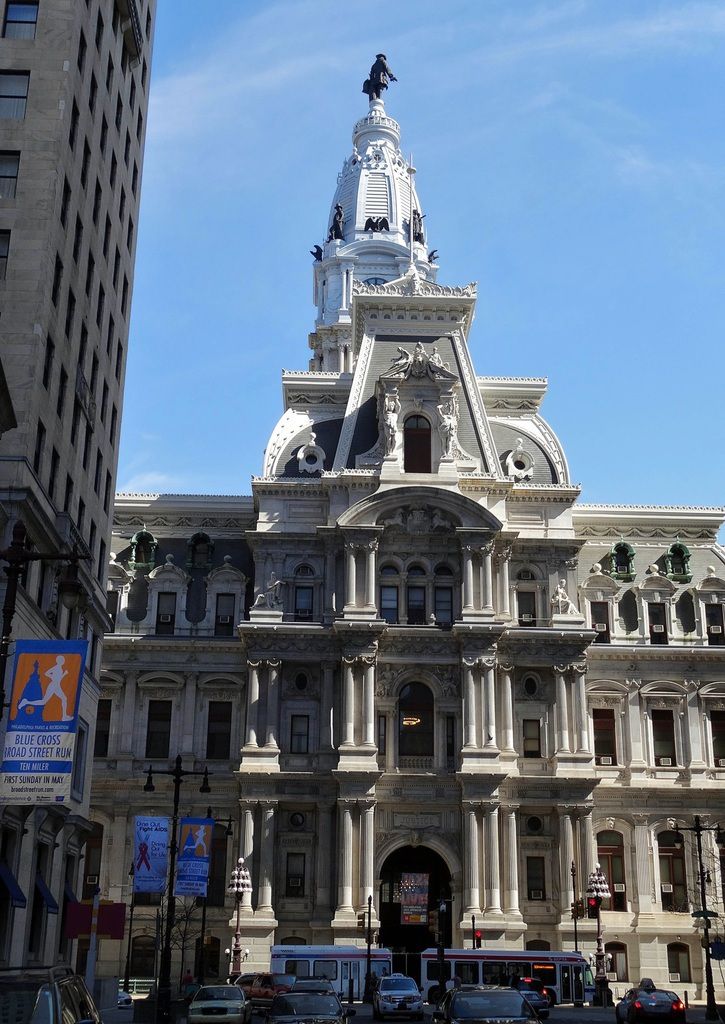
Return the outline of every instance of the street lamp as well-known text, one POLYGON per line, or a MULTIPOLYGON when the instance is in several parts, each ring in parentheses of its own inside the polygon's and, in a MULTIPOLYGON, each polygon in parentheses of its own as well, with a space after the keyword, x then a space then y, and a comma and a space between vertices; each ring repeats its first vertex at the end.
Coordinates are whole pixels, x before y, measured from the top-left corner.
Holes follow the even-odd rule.
MULTIPOLYGON (((199 985, 204 985, 205 981, 205 970, 206 964, 205 945, 206 918, 208 897, 203 895, 200 899, 202 904, 201 931, 200 946, 196 964, 196 969, 197 981, 199 985)), ((213 820, 214 825, 225 825, 225 837, 228 839, 233 835, 231 815, 226 823, 213 819, 212 811, 211 807, 207 807, 206 818, 213 820)))
POLYGON ((606 971, 606 957, 603 943, 601 913, 601 906, 602 900, 611 898, 607 880, 602 870, 601 865, 597 863, 594 870, 589 876, 587 888, 587 902, 588 906, 596 909, 597 932, 596 937, 595 968, 595 1005, 604 1006, 609 1005, 609 996, 608 981, 606 971))
POLYGON ((231 975, 238 975, 241 971, 241 966, 243 959, 243 953, 241 941, 241 903, 244 895, 251 894, 252 890, 250 873, 245 864, 244 858, 240 856, 235 867, 232 871, 227 891, 234 896, 236 917, 232 952, 231 969, 231 975))
MULTIPOLYGON (((167 893, 167 909, 160 960, 156 1015, 157 1024, 169 1024, 171 1017, 171 951, 172 931, 175 920, 174 878, 177 852, 177 831, 180 790, 184 778, 190 776, 203 776, 199 792, 205 794, 210 792, 207 767, 203 772, 182 769, 182 757, 177 754, 174 769, 157 770, 157 774, 169 776, 173 779, 174 790, 172 828, 169 849, 169 865, 167 893)), ((155 791, 152 768, 149 766, 143 792, 150 793, 155 791)))
POLYGON ((92 556, 79 554, 75 548, 70 552, 35 552, 30 549, 26 528, 20 519, 14 525, 12 532, 12 541, 8 547, 0 550, 0 561, 6 562, 4 569, 7 579, 2 614, 2 631, 0 637, 0 720, 6 707, 4 686, 12 629, 12 622, 15 614, 19 579, 29 563, 36 561, 45 562, 64 561, 68 563, 59 581, 58 590, 61 601, 65 607, 72 611, 86 598, 86 591, 78 577, 78 561, 92 556))
POLYGON ((371 921, 373 897, 370 893, 367 898, 366 959, 366 970, 364 991, 363 998, 363 1003, 372 1003, 373 979, 371 965, 371 955, 372 933, 371 921))
POLYGON ((704 868, 702 846, 702 833, 707 832, 714 832, 716 841, 719 846, 725 845, 725 835, 719 823, 711 826, 703 825, 699 815, 694 816, 694 825, 688 827, 675 825, 675 846, 681 849, 684 844, 683 831, 695 833, 698 861, 700 897, 700 911, 693 913, 693 917, 703 919, 703 941, 705 956, 705 973, 706 1005, 705 1020, 710 1021, 718 1021, 719 1017, 715 995, 712 967, 709 931, 710 927, 710 918, 717 915, 707 910, 706 899, 706 873, 704 868))
POLYGON ((129 919, 129 932, 128 934, 123 991, 127 993, 130 991, 130 972, 132 941, 132 934, 135 903, 135 895, 134 884, 135 868, 132 860, 128 875, 131 879, 131 895, 129 919))

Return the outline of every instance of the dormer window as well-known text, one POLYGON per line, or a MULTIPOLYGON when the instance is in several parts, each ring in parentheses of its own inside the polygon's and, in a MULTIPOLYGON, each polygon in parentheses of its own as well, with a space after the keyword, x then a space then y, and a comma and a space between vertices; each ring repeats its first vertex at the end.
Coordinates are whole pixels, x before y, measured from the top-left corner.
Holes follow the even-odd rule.
POLYGON ((129 569, 133 571, 138 569, 144 572, 148 572, 154 567, 157 544, 156 540, 152 534, 144 530, 136 533, 131 540, 131 556, 129 562, 129 569))
POLYGON ((670 548, 665 557, 666 573, 668 577, 674 581, 688 583, 692 578, 689 565, 690 559, 690 553, 688 548, 682 543, 676 542, 670 548))
POLYGON ((431 473, 431 429, 430 424, 426 418, 420 415, 412 415, 407 417, 404 424, 404 471, 410 473, 431 473))
POLYGON ((196 533, 188 543, 187 569, 208 569, 211 564, 214 546, 207 534, 203 533, 196 533))
POLYGON ((621 580, 630 581, 634 579, 635 572, 634 567, 634 548, 623 541, 614 546, 610 555, 612 575, 621 580))

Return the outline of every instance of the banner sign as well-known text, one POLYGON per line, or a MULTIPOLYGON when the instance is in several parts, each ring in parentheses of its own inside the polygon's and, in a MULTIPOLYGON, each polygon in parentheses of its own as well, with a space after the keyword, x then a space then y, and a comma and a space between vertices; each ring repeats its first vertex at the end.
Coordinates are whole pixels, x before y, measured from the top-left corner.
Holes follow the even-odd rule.
POLYGON ((134 828, 134 866, 133 891, 145 893, 163 893, 166 887, 169 843, 169 821, 167 817, 136 816, 134 828))
POLYGON ((180 837, 178 847, 177 868, 174 892, 174 896, 196 896, 206 897, 211 848, 211 840, 214 823, 213 819, 191 818, 182 818, 180 825, 180 837))
POLYGON ((412 925, 426 925, 428 917, 428 903, 429 875, 425 873, 402 873, 401 878, 401 924, 412 925))
POLYGON ((16 641, 8 721, 0 770, 0 799, 17 804, 68 803, 70 799, 80 696, 88 643, 84 641, 16 641))

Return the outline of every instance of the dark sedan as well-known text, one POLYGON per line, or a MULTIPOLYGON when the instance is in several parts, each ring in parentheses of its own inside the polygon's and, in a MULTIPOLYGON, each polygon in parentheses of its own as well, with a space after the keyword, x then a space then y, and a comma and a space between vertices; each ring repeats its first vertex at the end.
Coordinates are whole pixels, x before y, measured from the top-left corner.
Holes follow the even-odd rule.
POLYGON ((494 1024, 504 1021, 514 1024, 527 1024, 538 1019, 537 1013, 520 992, 511 988, 482 986, 470 989, 452 990, 445 995, 438 1010, 434 1011, 432 1018, 436 1024, 453 1024, 451 1022, 474 1021, 478 1024, 494 1024))
POLYGON ((631 1024, 642 1021, 650 1021, 672 1022, 672 1024, 685 1024, 686 1020, 685 1006, 676 993, 668 990, 656 990, 630 989, 615 1006, 615 1014, 617 1022, 631 1024))
POLYGON ((337 995, 328 993, 296 992, 291 991, 275 997, 267 1014, 267 1020, 272 1024, 295 1024, 295 1022, 305 1022, 314 1021, 320 1024, 343 1024, 347 1019, 355 1014, 355 1010, 344 1009, 337 995))

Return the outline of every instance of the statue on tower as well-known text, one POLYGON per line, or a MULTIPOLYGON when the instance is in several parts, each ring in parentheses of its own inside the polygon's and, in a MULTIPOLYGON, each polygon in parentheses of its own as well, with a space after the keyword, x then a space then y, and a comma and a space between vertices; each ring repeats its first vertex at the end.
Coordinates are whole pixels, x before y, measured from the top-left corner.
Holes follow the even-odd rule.
POLYGON ((338 202, 335 206, 332 222, 330 226, 327 242, 335 240, 343 240, 344 236, 343 231, 344 215, 342 206, 338 202))
POLYGON ((377 54, 376 59, 370 70, 369 78, 363 84, 362 91, 367 94, 371 102, 375 99, 381 99, 383 91, 388 88, 389 82, 393 82, 397 81, 388 64, 385 54, 377 54))

